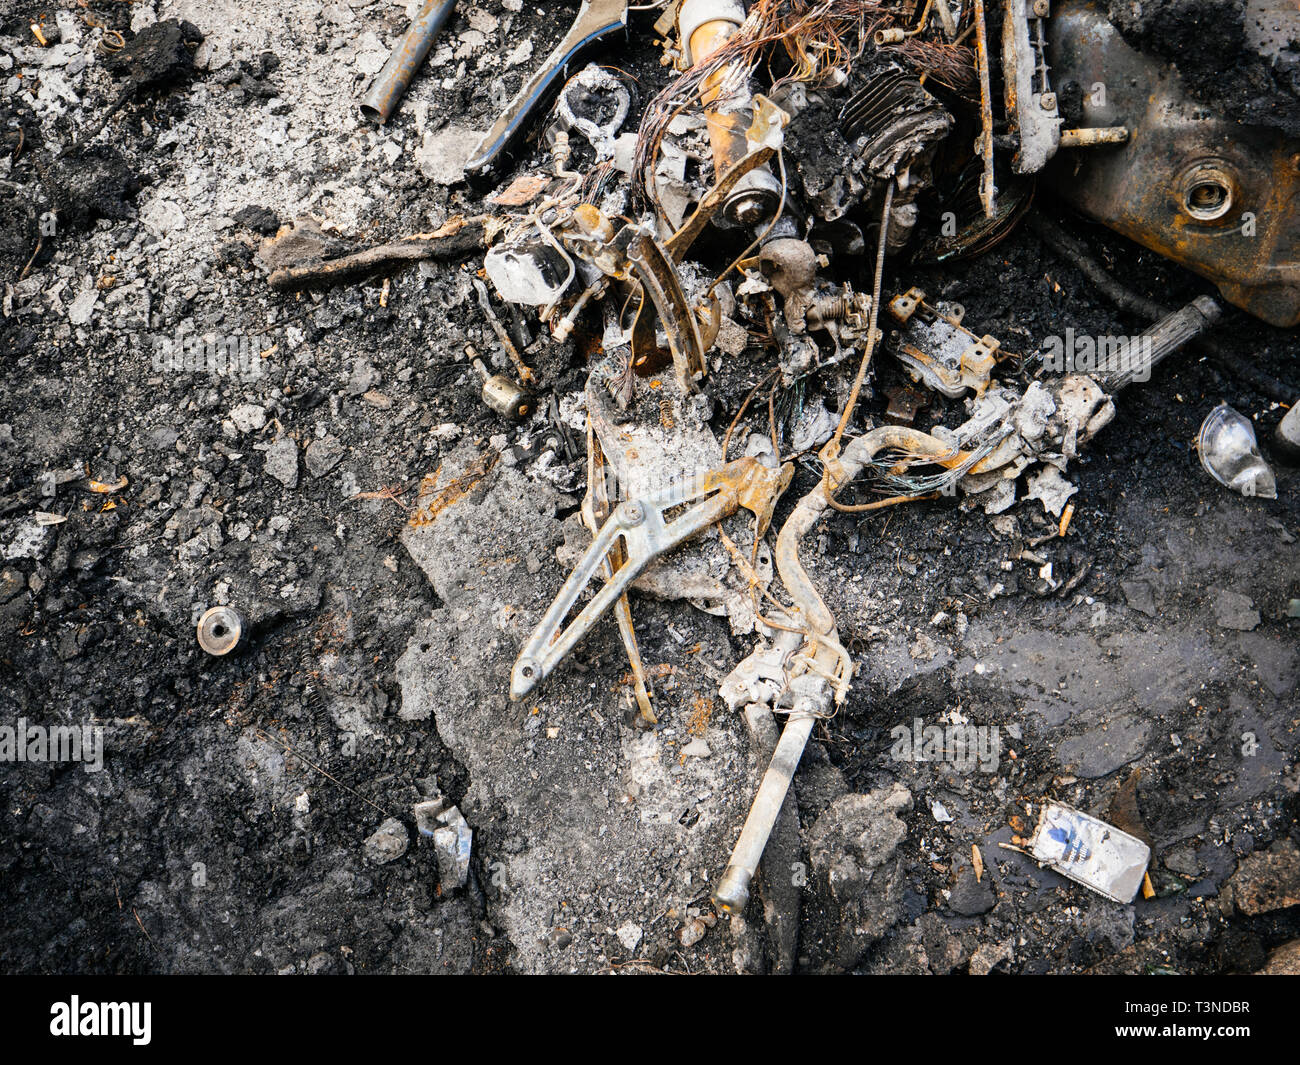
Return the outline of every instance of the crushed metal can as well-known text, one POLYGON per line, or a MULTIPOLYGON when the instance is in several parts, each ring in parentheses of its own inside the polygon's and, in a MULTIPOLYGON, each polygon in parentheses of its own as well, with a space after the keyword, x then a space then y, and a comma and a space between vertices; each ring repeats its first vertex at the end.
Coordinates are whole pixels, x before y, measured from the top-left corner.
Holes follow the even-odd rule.
POLYGON ((1133 901, 1141 885, 1151 857, 1150 846, 1135 837, 1083 812, 1058 803, 1046 805, 1028 843, 1028 853, 1038 862, 1115 902, 1127 905, 1133 901))

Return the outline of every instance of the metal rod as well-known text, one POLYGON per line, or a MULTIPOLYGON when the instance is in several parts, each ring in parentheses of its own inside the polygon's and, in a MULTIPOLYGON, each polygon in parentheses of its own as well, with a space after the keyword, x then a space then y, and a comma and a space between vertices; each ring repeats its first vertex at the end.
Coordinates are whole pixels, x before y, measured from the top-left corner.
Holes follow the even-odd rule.
POLYGON ((367 92, 360 105, 362 117, 379 124, 385 124, 395 111, 416 73, 426 58, 436 37, 455 10, 455 0, 427 0, 422 10, 416 17, 367 92))
POLYGON ((1063 130, 1060 135, 1060 148, 1088 147, 1121 144, 1128 140, 1129 130, 1123 126, 1116 127, 1094 127, 1063 130))
POLYGON ((726 913, 742 913, 749 898, 749 886, 783 805, 785 798, 818 715, 811 713, 791 714, 760 786, 740 837, 714 894, 715 905, 726 913))

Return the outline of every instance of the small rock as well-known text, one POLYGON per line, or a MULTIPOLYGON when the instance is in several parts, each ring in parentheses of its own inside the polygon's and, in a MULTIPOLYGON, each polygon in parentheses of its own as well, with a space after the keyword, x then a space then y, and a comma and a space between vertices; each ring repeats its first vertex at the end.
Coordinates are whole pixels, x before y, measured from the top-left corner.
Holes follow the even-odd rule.
POLYGON ((258 250, 258 256, 268 268, 273 269, 292 266, 324 258, 331 242, 317 223, 309 219, 301 219, 276 236, 263 241, 258 250))
POLYGON ((9 602, 23 590, 26 581, 21 573, 13 569, 7 568, 0 572, 0 604, 9 602))
POLYGON ((1212 603, 1216 623, 1221 628, 1239 631, 1252 631, 1260 624, 1261 616, 1250 598, 1238 592, 1220 589, 1211 589, 1211 593, 1214 597, 1212 603))
POLYGON ((369 837, 365 840, 364 849, 366 859, 374 864, 385 864, 403 856, 408 849, 409 841, 406 827, 397 818, 389 818, 369 837))
POLYGON ((689 742, 682 750, 683 755, 687 757, 698 758, 709 758, 713 753, 704 738, 696 737, 689 742))
POLYGON ((815 821, 808 835, 809 862, 814 876, 810 881, 823 899, 832 929, 825 942, 812 948, 814 963, 831 972, 851 968, 901 917, 904 883, 901 861, 895 853, 908 831, 898 812, 912 808, 912 795, 904 786, 896 784, 865 794, 851 794, 836 799, 815 821))
POLYGON ((1122 583, 1121 587, 1128 606, 1133 609, 1150 617, 1156 617, 1156 607, 1153 590, 1146 581, 1127 581, 1122 583))
POLYGON ((1242 860, 1230 882, 1233 889, 1237 907, 1244 913, 1252 916, 1276 911, 1300 904, 1300 849, 1289 839, 1276 842, 1266 851, 1259 851, 1242 860))
POLYGON ((986 877, 981 881, 976 880, 973 869, 967 868, 951 891, 948 904, 952 912, 961 916, 976 916, 986 913, 994 907, 995 900, 990 880, 986 877))
POLYGON ((266 409, 256 404, 240 404, 232 409, 230 413, 230 419, 240 433, 247 433, 259 430, 265 426, 267 419, 266 409))
POLYGON ((707 925, 698 918, 694 918, 683 925, 678 934, 679 941, 683 947, 691 947, 700 941, 707 932, 707 925))
POLYGON ((422 146, 416 152, 415 160, 424 176, 437 184, 455 185, 464 179, 464 166, 477 146, 482 133, 455 125, 451 125, 436 133, 426 134, 422 146))
POLYGON ((298 482, 298 447, 292 439, 286 436, 275 441, 266 452, 264 467, 265 472, 291 490, 296 487, 298 482))
POLYGON ((308 472, 314 478, 318 478, 328 473, 337 466, 343 456, 343 447, 335 438, 328 436, 314 441, 306 448, 305 460, 308 472))
POLYGON ((1275 949, 1270 955, 1264 968, 1260 970, 1259 975, 1279 975, 1300 976, 1300 940, 1293 940, 1275 949))
POLYGON ((550 930, 544 940, 545 944, 552 948, 560 950, 567 948, 573 942, 573 936, 567 928, 557 927, 550 930))
POLYGON ((1191 847, 1181 847, 1173 850, 1163 858, 1163 863, 1167 869, 1193 879, 1201 875, 1201 866, 1191 847))
POLYGON ((355 397, 375 389, 380 383, 382 379, 380 372, 367 359, 358 359, 354 365, 353 371, 347 387, 348 395, 355 397))
POLYGON ((274 212, 264 206, 256 205, 249 205, 236 212, 233 217, 234 221, 252 231, 264 236, 272 236, 279 230, 279 221, 274 212))
POLYGON ((630 953, 634 953, 642 940, 643 932, 641 926, 628 920, 616 930, 616 935, 623 947, 630 953))
POLYGON ((94 287, 82 290, 68 307, 68 318, 71 325, 80 326, 87 324, 92 318, 99 301, 99 293, 94 287))
POLYGON ((1001 962, 1014 960, 1013 940, 1009 938, 998 944, 983 944, 975 951, 970 960, 968 971, 970 975, 987 975, 1001 962))

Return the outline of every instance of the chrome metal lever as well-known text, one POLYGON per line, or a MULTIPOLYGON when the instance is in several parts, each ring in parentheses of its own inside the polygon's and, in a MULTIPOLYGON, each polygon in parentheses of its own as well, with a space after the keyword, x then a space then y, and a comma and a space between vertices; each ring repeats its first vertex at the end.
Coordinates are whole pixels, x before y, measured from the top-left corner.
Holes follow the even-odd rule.
POLYGON ((758 536, 764 534, 770 521, 773 506, 793 477, 793 464, 772 470, 753 456, 735 460, 703 475, 693 476, 641 499, 625 501, 616 508, 595 537, 525 645, 511 673, 511 699, 519 699, 535 688, 592 628, 598 619, 624 594, 629 586, 654 560, 743 507, 756 515, 758 536), (563 624, 585 589, 597 579, 621 538, 622 560, 616 556, 605 584, 571 623, 563 624), (699 500, 670 519, 669 512, 699 500))
POLYGON ((736 511, 740 503, 744 483, 757 462, 747 457, 680 485, 670 486, 646 497, 621 503, 606 521, 526 643, 512 671, 510 697, 517 700, 530 692, 551 672, 625 592, 630 584, 657 558, 736 511), (624 559, 593 598, 566 627, 563 622, 588 586, 602 575, 602 568, 619 538, 623 541, 624 559), (668 519, 668 511, 700 499, 681 514, 668 519))

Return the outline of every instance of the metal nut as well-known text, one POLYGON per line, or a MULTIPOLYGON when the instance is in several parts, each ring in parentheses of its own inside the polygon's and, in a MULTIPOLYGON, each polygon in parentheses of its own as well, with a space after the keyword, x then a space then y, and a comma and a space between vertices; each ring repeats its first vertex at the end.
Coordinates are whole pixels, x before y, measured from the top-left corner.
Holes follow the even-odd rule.
POLYGON ((197 626, 197 637, 200 647, 207 653, 214 656, 223 656, 229 654, 239 643, 242 636, 243 620, 236 610, 227 606, 219 606, 208 609, 201 617, 197 626))

